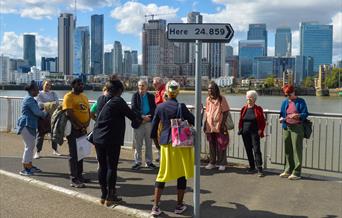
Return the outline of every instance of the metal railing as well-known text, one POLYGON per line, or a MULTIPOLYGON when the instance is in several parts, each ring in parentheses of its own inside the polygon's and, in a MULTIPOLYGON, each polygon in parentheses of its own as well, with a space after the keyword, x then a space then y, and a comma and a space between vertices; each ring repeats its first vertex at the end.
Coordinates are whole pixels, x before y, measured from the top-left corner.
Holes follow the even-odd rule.
MULTIPOLYGON (((342 114, 324 113, 310 113, 309 119, 313 122, 313 132, 310 139, 304 139, 303 148, 303 168, 312 169, 327 172, 342 173, 342 114)), ((279 121, 279 111, 264 110, 265 115, 267 122, 265 133, 266 137, 261 140, 261 150, 263 154, 264 168, 280 168, 284 163, 284 153, 283 130, 279 121)), ((12 97, 0 96, 0 112, 1 116, 0 123, 0 131, 15 132, 16 122, 20 114, 22 97, 12 97)), ((238 160, 247 160, 247 158, 241 136, 237 135, 239 116, 240 109, 232 108, 231 112, 235 125, 235 129, 229 132, 230 142, 227 150, 229 159, 238 160)), ((125 145, 132 145, 133 137, 133 132, 128 119, 126 123, 125 145)), ((204 134, 202 134, 201 151, 203 155, 209 154, 208 143, 204 134)), ((94 126, 92 121, 89 128, 94 126)), ((191 110, 194 108, 189 106, 191 110)))

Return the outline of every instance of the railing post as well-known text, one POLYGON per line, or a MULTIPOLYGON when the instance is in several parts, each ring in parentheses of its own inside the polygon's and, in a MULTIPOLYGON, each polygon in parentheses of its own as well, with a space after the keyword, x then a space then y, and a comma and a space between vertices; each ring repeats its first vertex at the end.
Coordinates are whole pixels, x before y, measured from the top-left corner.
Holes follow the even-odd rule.
POLYGON ((265 135, 264 147, 264 149, 263 153, 264 151, 263 160, 264 158, 263 167, 265 169, 267 169, 267 164, 268 160, 267 156, 268 158, 267 151, 268 153, 267 144, 268 132, 268 128, 269 128, 267 124, 268 122, 268 112, 267 110, 264 112, 265 114, 266 130, 265 135))
POLYGON ((10 132, 12 129, 12 111, 13 113, 12 108, 12 102, 10 98, 7 98, 7 122, 6 126, 7 132, 10 132))

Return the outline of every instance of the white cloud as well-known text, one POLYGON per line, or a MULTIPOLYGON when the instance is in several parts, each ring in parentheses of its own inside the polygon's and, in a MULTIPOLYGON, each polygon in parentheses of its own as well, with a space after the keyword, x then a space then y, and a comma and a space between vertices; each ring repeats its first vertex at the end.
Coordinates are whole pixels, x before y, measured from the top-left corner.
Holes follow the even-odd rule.
POLYGON ((138 54, 138 64, 142 64, 142 54, 138 54))
POLYGON ((111 52, 111 49, 113 49, 113 43, 107 43, 109 44, 104 44, 104 52, 111 52))
MULTIPOLYGON (((4 32, 2 41, 0 47, 1 54, 14 58, 22 59, 23 57, 23 34, 17 35, 16 33, 12 32, 4 32)), ((37 33, 29 33, 36 35, 36 56, 37 66, 40 67, 41 56, 42 57, 56 57, 57 55, 57 39, 43 36, 37 33)))
POLYGON ((299 55, 300 53, 300 34, 299 30, 295 30, 297 31, 292 31, 292 56, 299 55))
MULTIPOLYGON (((42 19, 46 18, 49 19, 58 15, 62 11, 66 10, 70 12, 74 10, 74 1, 68 0, 47 0, 49 1, 43 0, 0 0, 0 12, 6 14, 19 14, 23 17, 34 19, 42 19)), ((93 11, 94 8, 109 7, 113 6, 118 4, 119 0, 77 0, 77 11, 93 11)))
POLYGON ((339 12, 333 16, 332 19, 333 29, 333 36, 334 42, 342 43, 342 12, 339 12))
MULTIPOLYGON (((142 30, 142 26, 145 21, 145 15, 150 15, 155 14, 160 16, 155 16, 155 20, 156 19, 160 18, 169 20, 175 18, 177 13, 179 9, 168 6, 159 6, 153 3, 146 5, 138 2, 130 1, 123 5, 115 8, 111 11, 111 17, 120 21, 117 26, 117 30, 122 33, 134 34, 138 36, 142 30)), ((149 19, 152 17, 146 17, 149 19)))

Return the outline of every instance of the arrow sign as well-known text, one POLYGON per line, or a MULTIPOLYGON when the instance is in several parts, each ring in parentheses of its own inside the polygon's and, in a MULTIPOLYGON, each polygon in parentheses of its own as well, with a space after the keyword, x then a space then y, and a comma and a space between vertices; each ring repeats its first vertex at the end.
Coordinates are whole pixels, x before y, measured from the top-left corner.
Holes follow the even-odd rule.
POLYGON ((230 24, 226 23, 207 23, 203 24, 191 23, 169 23, 167 27, 167 34, 168 40, 172 41, 187 42, 192 41, 199 40, 203 42, 224 42, 229 43, 232 38, 234 34, 234 31, 230 24))

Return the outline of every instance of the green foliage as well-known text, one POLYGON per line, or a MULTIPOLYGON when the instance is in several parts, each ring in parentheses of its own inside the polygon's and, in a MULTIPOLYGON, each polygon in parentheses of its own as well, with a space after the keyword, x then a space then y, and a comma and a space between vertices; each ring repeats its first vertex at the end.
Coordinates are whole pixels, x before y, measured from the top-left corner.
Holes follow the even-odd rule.
POLYGON ((326 76, 325 80, 325 84, 327 88, 335 88, 340 87, 338 86, 342 84, 342 68, 333 68, 332 71, 332 73, 326 76))
POLYGON ((273 75, 269 75, 271 76, 268 76, 265 80, 264 84, 266 88, 274 87, 275 85, 275 76, 273 75))
POLYGON ((314 87, 314 78, 310 76, 309 76, 305 78, 302 83, 304 84, 302 85, 306 88, 310 88, 314 87))

